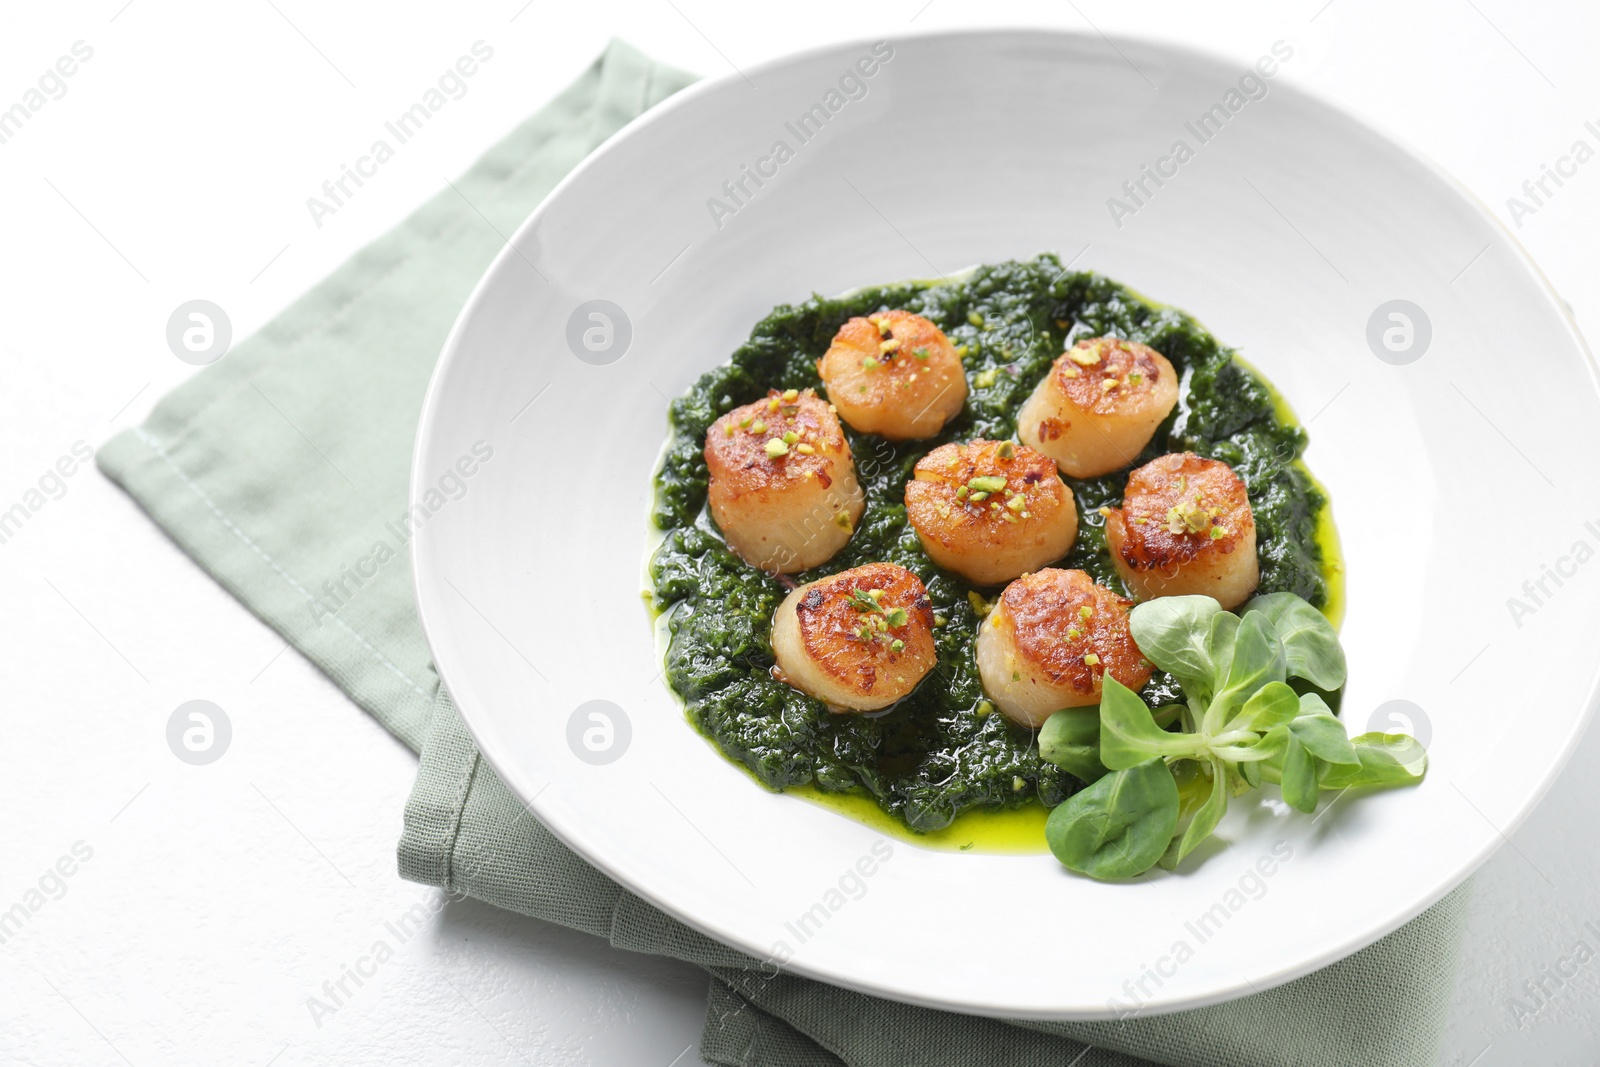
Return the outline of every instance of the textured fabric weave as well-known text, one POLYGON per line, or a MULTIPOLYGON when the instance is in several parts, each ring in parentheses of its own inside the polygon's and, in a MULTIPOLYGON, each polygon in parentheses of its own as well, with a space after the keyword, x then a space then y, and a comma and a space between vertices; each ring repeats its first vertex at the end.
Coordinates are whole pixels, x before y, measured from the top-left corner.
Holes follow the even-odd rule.
POLYGON ((931 1067, 965 1065, 1128 1067, 1144 1062, 1201 1067, 1376 1066, 1432 1064, 1452 983, 1466 895, 1462 888, 1388 938, 1312 976, 1223 1006, 1118 1024, 1009 1023, 912 1007, 761 969, 758 962, 689 929, 613 883, 558 842, 518 801, 483 761, 433 671, 415 615, 403 525, 411 444, 426 383, 449 327, 504 239, 570 169, 624 123, 693 80, 616 43, 576 83, 486 154, 467 174, 361 252, 253 336, 162 401, 142 427, 117 436, 99 451, 98 462, 202 567, 336 681, 356 702, 422 756, 398 854, 401 875, 599 936, 622 949, 690 960, 709 975, 708 1011, 701 1052, 708 1063, 760 1067, 931 1067))

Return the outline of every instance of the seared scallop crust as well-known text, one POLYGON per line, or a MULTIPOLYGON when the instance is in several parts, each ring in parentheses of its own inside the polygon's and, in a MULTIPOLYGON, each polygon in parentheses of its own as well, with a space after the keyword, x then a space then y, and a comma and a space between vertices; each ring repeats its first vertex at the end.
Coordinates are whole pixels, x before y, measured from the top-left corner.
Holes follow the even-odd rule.
POLYGON ((792 686, 828 704, 835 711, 852 712, 880 710, 910 694, 937 662, 932 604, 921 581, 908 570, 893 564, 878 562, 847 570, 796 588, 781 602, 774 616, 771 641, 777 664, 775 674, 792 686))
POLYGON ((1147 600, 1163 596, 1201 594, 1211 596, 1230 609, 1246 601, 1259 582, 1255 524, 1245 485, 1227 464, 1186 452, 1162 456, 1130 473, 1121 509, 1106 509, 1106 536, 1114 567, 1136 599, 1147 600))
POLYGON ((1057 358, 1018 413, 1018 435, 1024 443, 1053 459, 1064 473, 1075 478, 1092 478, 1125 467, 1135 460, 1176 405, 1179 391, 1176 370, 1162 354, 1143 344, 1110 337, 1083 340, 1057 358))
POLYGON ((968 391, 962 362, 946 335, 928 319, 899 309, 849 319, 838 331, 830 347, 817 364, 829 398, 844 421, 858 432, 877 434, 893 441, 932 437, 962 410, 968 391))
POLYGON ((1079 570, 1045 569, 1010 582, 982 624, 977 638, 977 660, 984 689, 1000 710, 1018 724, 1037 729, 1058 709, 1098 704, 1105 674, 1138 692, 1149 682, 1153 668, 1140 652, 1129 631, 1128 612, 1132 603, 1079 570))
POLYGON ((999 584, 1065 556, 1077 537, 1078 519, 1072 491, 1060 478, 1053 461, 1030 448, 1009 442, 978 439, 967 443, 949 443, 931 451, 914 466, 914 478, 905 487, 906 514, 931 560, 981 585, 999 584))
POLYGON ((851 451, 832 406, 809 390, 770 391, 766 398, 732 410, 715 421, 706 434, 704 453, 709 475, 708 502, 713 517, 732 550, 751 565, 773 573, 796 573, 824 563, 846 545, 865 507, 865 498, 856 476, 851 451))

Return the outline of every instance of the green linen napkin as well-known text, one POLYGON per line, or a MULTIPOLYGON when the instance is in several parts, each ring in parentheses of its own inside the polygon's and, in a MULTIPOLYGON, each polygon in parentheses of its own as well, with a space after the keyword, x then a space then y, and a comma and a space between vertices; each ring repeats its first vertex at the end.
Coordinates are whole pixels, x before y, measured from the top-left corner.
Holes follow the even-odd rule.
POLYGON ((597 935, 626 950, 673 956, 705 968, 711 983, 701 1053, 708 1063, 762 1067, 989 1065, 1132 1067, 1142 1062, 1213 1067, 1427 1064, 1435 1061, 1466 904, 1464 887, 1385 940, 1315 974, 1224 1005, 1171 1015, 1102 1023, 1012 1023, 906 1006, 771 970, 681 924, 616 885, 560 844, 515 798, 481 757, 432 669, 414 610, 406 546, 394 531, 407 503, 408 464, 423 392, 443 340, 474 284, 513 231, 563 175, 623 124, 693 80, 616 42, 576 83, 496 145, 462 178, 351 259, 252 337, 164 399, 142 427, 120 434, 99 451, 98 463, 206 570, 338 683, 352 698, 422 757, 398 852, 402 876, 597 935))

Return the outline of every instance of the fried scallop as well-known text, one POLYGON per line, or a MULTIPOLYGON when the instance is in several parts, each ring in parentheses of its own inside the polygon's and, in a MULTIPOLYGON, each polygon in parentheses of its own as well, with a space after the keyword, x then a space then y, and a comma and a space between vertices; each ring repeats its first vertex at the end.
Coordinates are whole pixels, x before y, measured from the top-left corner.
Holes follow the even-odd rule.
POLYGON ((709 473, 708 499, 712 515, 731 548, 750 565, 775 573, 795 573, 824 563, 847 543, 865 508, 865 497, 856 477, 850 449, 834 411, 811 390, 789 390, 735 409, 716 420, 707 432, 704 453, 709 473))
POLYGON ((896 565, 878 562, 847 570, 794 589, 779 606, 773 620, 771 639, 779 676, 790 685, 826 703, 836 712, 879 711, 910 694, 938 660, 933 637, 934 612, 923 584, 914 574, 896 565))
POLYGON ((1245 485, 1227 464, 1188 453, 1161 456, 1129 474, 1122 509, 1106 509, 1106 536, 1113 563, 1130 592, 1139 600, 1176 595, 1201 594, 1213 597, 1229 610, 1246 601, 1259 580, 1255 525, 1245 485))
POLYGON ((916 464, 913 480, 904 488, 907 515, 930 559, 980 585, 1000 584, 1065 556, 1077 538, 1078 518, 1072 492, 1058 476, 1053 460, 1031 449, 1008 442, 978 439, 965 444, 949 443, 931 451, 916 464))
POLYGON ((1108 337, 1083 340, 1058 358, 1018 412, 1018 435, 1024 443, 1053 459, 1064 473, 1075 478, 1092 478, 1125 467, 1134 461, 1175 406, 1179 396, 1176 371, 1165 357, 1147 345, 1108 337))
POLYGON ((1038 728, 1057 710, 1098 704, 1105 674, 1138 692, 1149 680, 1152 670, 1129 633, 1128 612, 1132 603, 1078 570, 1045 569, 1011 581, 979 629, 976 656, 984 691, 1008 718, 1025 727, 1038 728))
POLYGON ((928 319, 900 310, 892 310, 848 320, 838 331, 829 349, 818 362, 818 372, 840 417, 855 430, 897 441, 932 437, 961 410, 967 395, 967 384, 960 358, 944 333, 928 319))

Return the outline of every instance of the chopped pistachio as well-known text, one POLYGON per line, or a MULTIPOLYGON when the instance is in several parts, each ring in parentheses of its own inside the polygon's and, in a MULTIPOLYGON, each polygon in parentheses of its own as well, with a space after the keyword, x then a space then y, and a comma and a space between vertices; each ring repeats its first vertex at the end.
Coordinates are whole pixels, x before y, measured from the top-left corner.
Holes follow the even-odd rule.
POLYGON ((781 398, 786 402, 793 403, 798 399, 799 393, 798 389, 791 388, 784 391, 781 398))
POLYGON ((967 484, 969 489, 993 493, 1004 490, 1006 486, 1006 479, 1001 476, 979 476, 969 480, 967 484))
POLYGON ((994 712, 994 707, 991 702, 986 700, 980 700, 975 709, 975 712, 979 718, 986 717, 994 712))
POLYGON ((1210 532, 1210 538, 1213 540, 1221 539, 1229 535, 1229 529, 1220 525, 1212 525, 1210 532))
POLYGON ((969 493, 968 499, 970 502, 977 503, 981 502, 986 499, 990 494, 986 492, 981 491, 969 493))
POLYGON ((940 627, 945 625, 947 620, 943 615, 935 614, 933 620, 933 625, 936 627, 940 627))
POLYGON ((768 439, 764 447, 768 456, 775 459, 788 454, 789 450, 787 444, 779 438, 768 439))
POLYGON ((1083 660, 1086 665, 1095 666, 1099 665, 1100 659, 1096 653, 1090 652, 1083 655, 1083 660))
POLYGON ((928 347, 920 346, 913 349, 912 354, 914 358, 920 361, 926 361, 929 357, 928 347))
POLYGON ((895 639, 890 642, 890 647, 892 651, 897 653, 903 651, 905 646, 903 640, 899 639, 895 639))
POLYGON ((1140 372, 1134 371, 1129 373, 1127 380, 1128 384, 1135 387, 1139 386, 1142 382, 1143 376, 1140 372))
POLYGON ((1075 627, 1070 627, 1067 632, 1066 639, 1070 641, 1072 640, 1076 640, 1082 636, 1082 631, 1075 627))
POLYGON ((811 455, 815 453, 815 448, 809 444, 802 443, 797 446, 796 451, 805 455, 811 455))
POLYGON ((1182 501, 1169 509, 1166 521, 1167 532, 1177 535, 1203 533, 1213 526, 1211 517, 1204 509, 1186 501, 1182 501))
POLYGON ((769 398, 768 405, 767 404, 769 412, 774 413, 778 412, 780 408, 780 402, 777 397, 769 398))
POLYGON ((785 445, 795 445, 800 439, 798 432, 792 430, 785 432, 782 436, 782 440, 785 445))
POLYGON ((879 602, 884 594, 884 590, 877 588, 868 590, 867 595, 875 604, 879 602))
POLYGON ((834 524, 847 532, 853 531, 853 523, 847 512, 843 511, 838 511, 834 518, 834 524))
POLYGON ((863 369, 868 370, 876 369, 879 365, 879 361, 875 357, 869 356, 863 359, 862 365, 863 369))
POLYGON ((751 432, 757 434, 761 434, 765 432, 767 428, 766 423, 762 420, 756 420, 750 428, 751 432))
POLYGON ((1103 393, 1107 393, 1119 387, 1119 382, 1114 379, 1108 378, 1101 381, 1100 387, 1103 393))
POLYGON ((1019 512, 1023 509, 1025 502, 1023 495, 1019 493, 1014 495, 1006 501, 1006 507, 1013 511, 1019 512))
POLYGON ((1012 442, 1007 441, 1002 443, 998 453, 1000 458, 1008 460, 1015 456, 1015 447, 1012 442))
POLYGON ((1100 353, 1093 347, 1086 348, 1076 347, 1066 353, 1069 359, 1078 364, 1085 367, 1098 365, 1101 361, 1100 353))
POLYGON ((956 492, 956 498, 959 500, 964 499, 968 496, 969 490, 966 486, 960 486, 956 492))
POLYGON ((1086 604, 1079 607, 1078 614, 1081 620, 1088 621, 1093 617, 1094 611, 1092 606, 1086 604))
POLYGON ((880 342, 879 349, 880 353, 894 353, 900 348, 901 342, 898 338, 891 338, 880 342))
POLYGON ((908 621, 908 611, 903 607, 896 607, 886 612, 886 622, 891 627, 902 627, 906 625, 908 621))
POLYGON ((747 416, 738 423, 741 428, 749 428, 752 423, 752 418, 747 416))
POLYGON ((725 430, 726 436, 732 437, 735 433, 735 427, 731 422, 726 424, 725 425, 725 430))
POLYGON ((1017 524, 1022 521, 1011 511, 1004 511, 1000 513, 1002 519, 1013 524, 1017 524))
POLYGON ((1069 379, 1075 379, 1081 376, 1081 372, 1077 367, 1071 366, 1067 366, 1062 369, 1063 376, 1069 379))

